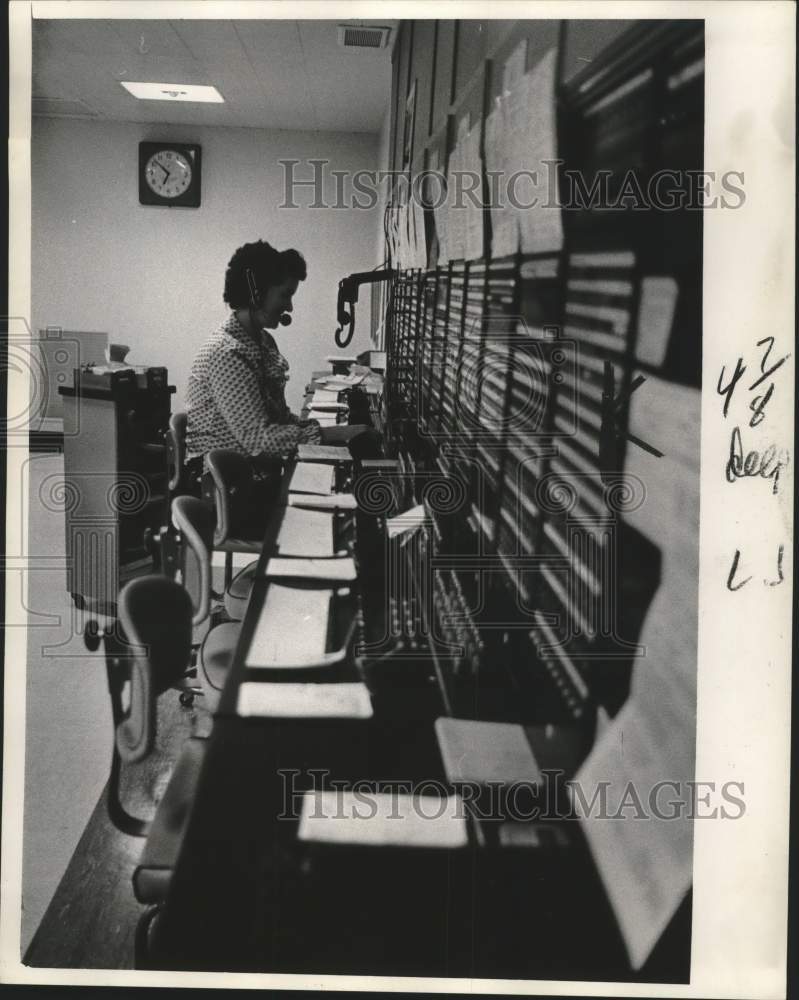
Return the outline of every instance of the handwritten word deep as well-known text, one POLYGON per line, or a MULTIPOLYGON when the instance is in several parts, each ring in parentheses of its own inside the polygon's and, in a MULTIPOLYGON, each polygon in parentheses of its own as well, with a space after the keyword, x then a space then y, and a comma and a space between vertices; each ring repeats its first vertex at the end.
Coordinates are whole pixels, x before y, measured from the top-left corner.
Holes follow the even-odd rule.
POLYGON ((787 465, 789 460, 787 450, 778 450, 775 445, 771 445, 762 452, 753 449, 744 454, 740 429, 736 426, 732 432, 728 459, 726 466, 726 477, 728 482, 733 483, 738 478, 758 476, 772 480, 772 494, 778 493, 780 473, 787 465))

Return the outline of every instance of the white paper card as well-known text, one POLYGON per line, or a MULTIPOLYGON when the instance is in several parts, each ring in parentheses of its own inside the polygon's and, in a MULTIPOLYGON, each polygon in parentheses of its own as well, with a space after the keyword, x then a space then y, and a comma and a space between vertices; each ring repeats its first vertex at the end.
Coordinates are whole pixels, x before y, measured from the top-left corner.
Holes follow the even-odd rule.
POLYGON ((368 690, 363 683, 278 683, 256 682, 244 682, 239 689, 237 708, 238 715, 247 717, 298 718, 309 718, 369 719, 373 713, 368 690))
POLYGON ((245 662, 247 667, 263 667, 316 661, 322 658, 326 651, 332 589, 311 590, 273 582, 269 587, 250 643, 245 662))
POLYGON ((334 553, 333 524, 333 515, 326 512, 303 510, 287 506, 284 513, 276 541, 276 549, 280 556, 332 557, 334 553))
POLYGON ((331 467, 314 463, 298 462, 291 477, 290 491, 298 493, 328 494, 332 492, 334 481, 334 471, 331 467))
POLYGON ((403 794, 351 792, 338 790, 304 793, 298 835, 299 840, 319 843, 432 848, 458 848, 467 846, 468 838, 463 802, 456 794, 443 799, 433 796, 418 796, 403 794))

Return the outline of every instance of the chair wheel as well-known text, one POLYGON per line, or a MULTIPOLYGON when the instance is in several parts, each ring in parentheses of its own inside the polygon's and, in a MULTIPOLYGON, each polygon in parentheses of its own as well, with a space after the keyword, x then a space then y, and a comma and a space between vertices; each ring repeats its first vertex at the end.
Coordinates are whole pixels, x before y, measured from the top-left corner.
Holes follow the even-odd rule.
POLYGON ((99 648, 101 639, 100 631, 98 622, 91 618, 86 624, 84 631, 84 644, 89 651, 94 652, 99 648))
POLYGON ((149 969, 154 967, 151 962, 150 949, 151 935, 159 914, 159 906, 153 906, 146 909, 137 922, 134 939, 134 969, 149 969))
POLYGON ((179 696, 179 700, 180 704, 184 707, 189 707, 193 706, 194 702, 195 696, 193 692, 182 692, 179 696))

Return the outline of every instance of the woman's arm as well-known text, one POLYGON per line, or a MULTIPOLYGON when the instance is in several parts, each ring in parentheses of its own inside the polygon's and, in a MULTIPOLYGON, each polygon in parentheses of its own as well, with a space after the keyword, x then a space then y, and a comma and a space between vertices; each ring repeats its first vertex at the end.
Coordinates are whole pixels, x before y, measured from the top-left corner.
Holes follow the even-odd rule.
POLYGON ((318 425, 304 427, 294 423, 277 424, 269 420, 265 409, 257 375, 249 359, 238 350, 232 349, 225 352, 209 370, 209 383, 217 408, 244 452, 250 455, 264 454, 277 456, 286 452, 299 443, 314 443, 320 441, 320 430, 318 425))

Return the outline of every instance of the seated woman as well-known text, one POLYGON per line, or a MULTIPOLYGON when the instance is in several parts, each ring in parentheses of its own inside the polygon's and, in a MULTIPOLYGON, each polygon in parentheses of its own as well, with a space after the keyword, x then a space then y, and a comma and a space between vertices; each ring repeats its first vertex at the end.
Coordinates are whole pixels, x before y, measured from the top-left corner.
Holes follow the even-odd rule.
POLYGON ((303 442, 317 443, 322 439, 317 421, 302 421, 286 407, 285 392, 289 365, 280 352, 270 331, 290 321, 293 297, 307 273, 304 258, 295 250, 278 251, 263 240, 238 247, 226 269, 223 299, 233 310, 225 322, 209 337, 195 358, 187 385, 187 452, 200 457, 215 449, 229 449, 252 457, 256 465, 265 468, 303 442))

